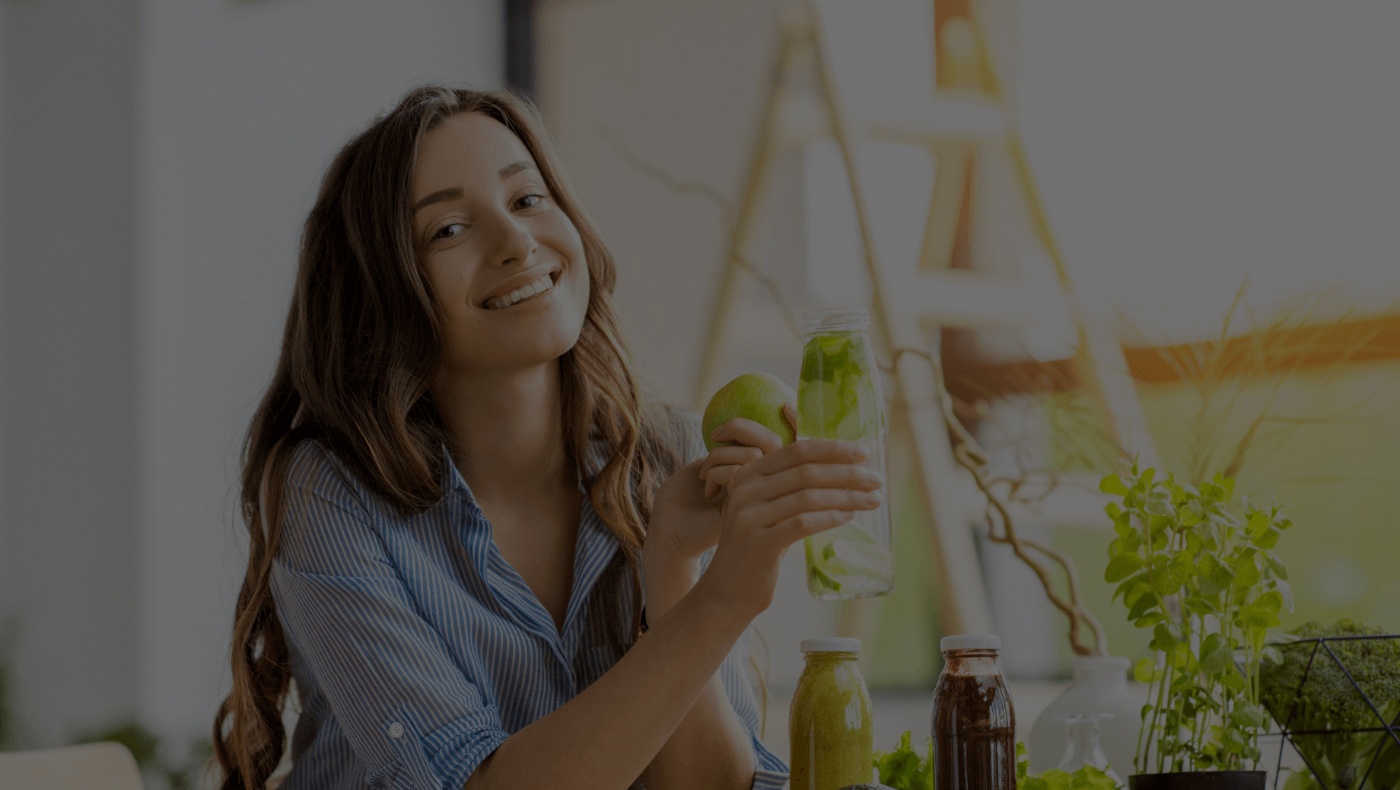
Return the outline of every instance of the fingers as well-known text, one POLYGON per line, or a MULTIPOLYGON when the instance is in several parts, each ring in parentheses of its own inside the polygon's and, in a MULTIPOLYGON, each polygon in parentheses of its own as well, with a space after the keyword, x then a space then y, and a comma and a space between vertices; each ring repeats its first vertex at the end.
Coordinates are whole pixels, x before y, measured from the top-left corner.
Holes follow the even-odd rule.
POLYGON ((782 410, 783 416, 796 434, 798 426, 798 417, 795 409, 793 405, 789 403, 784 403, 782 410))
POLYGON ((752 507, 746 515, 760 526, 774 526, 805 514, 817 513, 830 510, 859 511, 876 509, 883 501, 883 497, 877 492, 843 489, 820 488, 802 490, 752 507))
POLYGON ((782 552, 799 540, 848 523, 854 518, 854 512, 849 510, 832 509, 801 514, 774 525, 770 534, 783 547, 782 552))
POLYGON ((709 479, 712 469, 728 465, 743 465, 754 461, 763 456, 764 451, 756 447, 738 446, 720 446, 711 451, 702 462, 699 472, 701 479, 709 479))
POLYGON ((765 478, 759 485, 760 496, 771 500, 805 489, 821 489, 826 488, 874 491, 882 487, 884 481, 878 473, 866 467, 850 463, 827 464, 807 463, 786 469, 765 478))
POLYGON ((754 473, 772 475, 792 467, 807 463, 856 463, 869 459, 869 451, 858 443, 832 439, 804 439, 792 443, 773 452, 769 452, 748 466, 754 473))
POLYGON ((720 487, 728 486, 736 474, 743 467, 736 465, 728 465, 726 466, 716 467, 710 470, 705 478, 707 486, 707 496, 711 496, 710 492, 710 486, 714 486, 717 490, 720 487))
POLYGON ((719 442, 733 442, 737 444, 759 449, 765 454, 781 448, 783 444, 781 437, 766 427, 754 421, 736 417, 726 422, 715 431, 711 438, 719 442))

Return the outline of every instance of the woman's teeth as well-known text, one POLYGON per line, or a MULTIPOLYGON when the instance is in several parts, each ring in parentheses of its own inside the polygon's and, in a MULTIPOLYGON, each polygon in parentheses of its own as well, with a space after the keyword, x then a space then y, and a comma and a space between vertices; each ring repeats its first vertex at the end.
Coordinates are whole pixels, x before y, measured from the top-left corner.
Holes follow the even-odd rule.
POLYGON ((504 296, 487 301, 485 305, 487 309, 503 309, 534 295, 551 289, 554 285, 551 275, 545 275, 537 280, 504 296))

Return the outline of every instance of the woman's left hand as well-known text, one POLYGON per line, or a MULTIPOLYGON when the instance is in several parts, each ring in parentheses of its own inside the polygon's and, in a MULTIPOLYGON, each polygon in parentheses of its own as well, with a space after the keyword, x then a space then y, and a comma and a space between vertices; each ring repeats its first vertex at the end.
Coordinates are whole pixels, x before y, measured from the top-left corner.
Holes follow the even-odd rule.
MULTIPOLYGON (((652 525, 648 543, 659 540, 669 556, 679 560, 694 560, 717 544, 719 537, 719 516, 727 485, 738 469, 781 447, 782 439, 770 429, 752 420, 736 418, 723 424, 712 437, 716 441, 733 443, 716 447, 703 458, 684 467, 661 485, 654 499, 652 525)), ((796 429, 796 415, 791 404, 784 404, 784 417, 796 429)))
MULTIPOLYGON (((781 437, 769 429, 756 422, 736 417, 720 427, 712 438, 717 441, 735 442, 737 446, 721 446, 710 452, 701 467, 701 479, 705 481, 705 497, 710 498, 720 493, 740 467, 781 447, 783 443, 781 437), (742 454, 724 453, 725 450, 741 450, 742 454)), ((791 404, 784 403, 782 414, 796 434, 797 420, 795 410, 791 404)))

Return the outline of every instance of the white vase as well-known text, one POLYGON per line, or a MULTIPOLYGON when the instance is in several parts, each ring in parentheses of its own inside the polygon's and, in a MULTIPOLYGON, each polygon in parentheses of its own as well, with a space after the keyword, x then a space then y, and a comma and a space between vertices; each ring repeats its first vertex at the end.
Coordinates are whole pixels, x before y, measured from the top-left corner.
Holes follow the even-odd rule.
POLYGON ((1080 656, 1073 659, 1073 683, 1042 712, 1033 725, 1028 746, 1032 772, 1040 772, 1058 766, 1069 744, 1067 719, 1071 716, 1102 714, 1112 717, 1102 721, 1099 742, 1115 772, 1124 777, 1134 774, 1133 761, 1141 725, 1141 708, 1145 701, 1146 687, 1128 685, 1127 678, 1130 660, 1120 657, 1080 656))

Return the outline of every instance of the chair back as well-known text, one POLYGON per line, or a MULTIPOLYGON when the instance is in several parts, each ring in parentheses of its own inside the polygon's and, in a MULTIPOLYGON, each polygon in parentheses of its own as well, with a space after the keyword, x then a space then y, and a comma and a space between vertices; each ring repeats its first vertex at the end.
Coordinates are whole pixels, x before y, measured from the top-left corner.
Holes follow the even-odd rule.
POLYGON ((7 790, 144 790, 141 776, 134 758, 126 748, 116 743, 103 742, 69 747, 40 750, 0 753, 0 788, 7 790))

